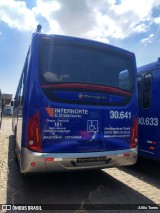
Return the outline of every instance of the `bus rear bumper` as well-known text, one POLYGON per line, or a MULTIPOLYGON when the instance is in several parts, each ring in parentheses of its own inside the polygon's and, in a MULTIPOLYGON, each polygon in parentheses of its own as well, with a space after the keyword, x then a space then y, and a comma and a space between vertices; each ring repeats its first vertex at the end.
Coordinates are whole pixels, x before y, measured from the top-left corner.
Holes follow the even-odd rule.
POLYGON ((131 165, 136 163, 137 159, 137 147, 136 147, 132 149, 113 151, 99 152, 77 153, 40 153, 34 152, 26 148, 22 148, 21 153, 21 158, 20 162, 21 172, 24 173, 42 173, 60 171, 71 171, 75 170, 96 169, 102 169, 106 168, 131 165))

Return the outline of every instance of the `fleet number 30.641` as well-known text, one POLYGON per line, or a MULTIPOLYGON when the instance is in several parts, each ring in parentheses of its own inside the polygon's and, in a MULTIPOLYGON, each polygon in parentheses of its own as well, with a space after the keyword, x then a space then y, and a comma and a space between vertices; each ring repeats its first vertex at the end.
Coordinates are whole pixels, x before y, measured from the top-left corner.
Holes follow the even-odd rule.
POLYGON ((126 111, 128 112, 122 111, 110 111, 110 118, 113 119, 131 119, 131 112, 126 111))

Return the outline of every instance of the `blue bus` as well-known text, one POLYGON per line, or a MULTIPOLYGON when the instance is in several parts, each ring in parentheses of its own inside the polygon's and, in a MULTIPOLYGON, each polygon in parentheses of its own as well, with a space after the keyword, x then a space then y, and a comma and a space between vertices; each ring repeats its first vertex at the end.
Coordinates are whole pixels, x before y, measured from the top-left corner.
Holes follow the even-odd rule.
POLYGON ((160 159, 160 133, 159 129, 160 113, 159 109, 160 107, 160 91, 159 87, 160 83, 160 59, 159 57, 157 61, 138 68, 138 94, 139 116, 139 121, 138 119, 139 127, 139 142, 138 149, 139 155, 147 158, 156 159, 160 159))
POLYGON ((134 54, 130 52, 104 43, 72 37, 65 36, 34 33, 32 37, 32 41, 25 62, 15 97, 13 113, 13 119, 12 126, 16 141, 16 153, 20 166, 21 173, 29 173, 59 171, 65 171, 83 169, 94 169, 135 164, 137 157, 138 99, 137 80, 137 74, 135 58, 134 54))

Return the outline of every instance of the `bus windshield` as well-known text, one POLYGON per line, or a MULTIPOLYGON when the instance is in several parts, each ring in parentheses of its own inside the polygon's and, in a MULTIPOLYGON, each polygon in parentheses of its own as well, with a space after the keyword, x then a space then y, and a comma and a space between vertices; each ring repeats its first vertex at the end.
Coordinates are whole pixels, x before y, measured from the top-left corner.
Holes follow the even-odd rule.
POLYGON ((113 52, 105 49, 92 47, 74 45, 66 44, 56 44, 56 42, 52 43, 41 43, 39 50, 39 78, 41 86, 58 83, 74 83, 93 84, 107 86, 115 87, 119 89, 126 90, 129 92, 133 92, 134 85, 133 80, 133 67, 132 60, 128 57, 113 52))

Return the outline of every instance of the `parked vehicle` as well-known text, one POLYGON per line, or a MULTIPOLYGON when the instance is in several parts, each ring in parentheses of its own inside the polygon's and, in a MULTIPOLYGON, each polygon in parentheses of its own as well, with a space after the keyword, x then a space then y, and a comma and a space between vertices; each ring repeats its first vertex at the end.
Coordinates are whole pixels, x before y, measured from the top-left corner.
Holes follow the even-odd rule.
POLYGON ((32 40, 25 62, 21 77, 18 86, 15 98, 13 114, 13 129, 16 140, 16 152, 22 173, 29 173, 85 169, 102 168, 135 164, 137 157, 137 137, 138 117, 137 113, 138 109, 137 102, 137 74, 135 58, 134 54, 130 52, 104 43, 83 39, 64 36, 43 34, 37 32, 33 35, 32 40), (23 113, 19 117, 19 111, 23 113))
POLYGON ((145 157, 159 160, 160 158, 160 130, 159 132, 160 124, 160 109, 159 111, 160 105, 160 86, 159 88, 160 82, 160 59, 159 57, 157 61, 138 68, 138 88, 139 116, 139 155, 145 157))
POLYGON ((2 120, 2 116, 3 106, 3 102, 1 90, 0 91, 0 130, 1 128, 2 120))

